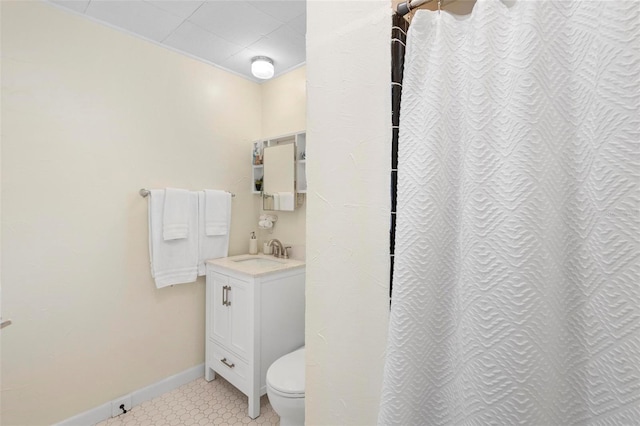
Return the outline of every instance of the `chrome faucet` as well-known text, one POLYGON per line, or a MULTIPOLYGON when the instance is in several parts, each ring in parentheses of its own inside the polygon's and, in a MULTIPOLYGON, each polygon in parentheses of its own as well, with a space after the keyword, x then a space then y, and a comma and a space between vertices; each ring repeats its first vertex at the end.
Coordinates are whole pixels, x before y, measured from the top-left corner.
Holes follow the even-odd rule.
POLYGON ((272 239, 268 242, 268 246, 272 247, 274 257, 282 257, 282 254, 281 254, 284 250, 282 243, 277 239, 272 239))
POLYGON ((272 247, 273 249, 273 255, 278 258, 288 258, 288 254, 287 249, 291 247, 283 247, 283 244, 277 239, 272 239, 268 242, 268 246, 272 247))

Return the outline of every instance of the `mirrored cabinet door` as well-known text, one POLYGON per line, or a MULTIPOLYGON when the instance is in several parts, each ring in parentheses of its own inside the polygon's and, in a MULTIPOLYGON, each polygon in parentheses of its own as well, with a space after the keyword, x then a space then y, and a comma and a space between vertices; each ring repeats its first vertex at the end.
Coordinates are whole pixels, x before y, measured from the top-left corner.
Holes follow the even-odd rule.
POLYGON ((307 190, 306 173, 306 132, 299 132, 253 142, 252 151, 252 175, 251 192, 263 196, 263 210, 293 210, 300 205, 307 190))

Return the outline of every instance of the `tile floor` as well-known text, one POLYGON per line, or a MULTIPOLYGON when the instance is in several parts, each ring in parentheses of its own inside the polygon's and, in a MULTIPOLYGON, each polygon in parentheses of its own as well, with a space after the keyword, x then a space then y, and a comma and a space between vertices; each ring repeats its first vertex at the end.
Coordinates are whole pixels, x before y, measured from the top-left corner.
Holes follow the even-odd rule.
POLYGON ((127 413, 101 422, 96 426, 136 425, 160 426, 214 425, 226 426, 239 425, 279 425, 279 417, 273 410, 265 394, 261 399, 261 413, 259 417, 253 420, 247 415, 247 397, 224 379, 218 375, 212 382, 206 382, 203 377, 186 384, 172 391, 134 407, 127 413))

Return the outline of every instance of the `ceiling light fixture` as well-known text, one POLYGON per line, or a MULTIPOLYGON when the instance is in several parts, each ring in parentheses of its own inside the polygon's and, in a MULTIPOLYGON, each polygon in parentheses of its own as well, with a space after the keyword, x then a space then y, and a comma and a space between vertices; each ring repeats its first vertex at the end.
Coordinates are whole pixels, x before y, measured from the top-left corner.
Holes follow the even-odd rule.
POLYGON ((257 78, 262 79, 271 79, 274 75, 274 69, 273 60, 267 57, 263 56, 259 56, 252 58, 251 71, 253 75, 257 78))

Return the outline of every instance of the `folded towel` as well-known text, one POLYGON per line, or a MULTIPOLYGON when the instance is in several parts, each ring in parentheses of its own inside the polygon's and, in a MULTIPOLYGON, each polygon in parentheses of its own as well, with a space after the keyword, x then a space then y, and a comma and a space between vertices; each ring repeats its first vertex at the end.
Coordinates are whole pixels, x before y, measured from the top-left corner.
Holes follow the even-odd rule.
POLYGON ((280 210, 280 200, 279 195, 278 193, 274 193, 273 195, 272 193, 273 205, 273 210, 280 210))
POLYGON ((187 221, 188 233, 186 238, 165 241, 163 235, 163 226, 165 190, 151 190, 149 198, 149 244, 151 275, 155 279, 156 287, 160 288, 171 285, 192 282, 196 281, 198 269, 198 202, 197 193, 189 192, 186 202, 188 215, 187 221))
MULTIPOLYGON (((205 260, 224 257, 228 256, 229 238, 229 231, 222 235, 207 235, 205 227, 206 215, 205 211, 207 207, 205 191, 198 191, 199 208, 199 247, 198 270, 198 275, 202 276, 206 274, 205 260)), ((227 199, 225 216, 226 218, 225 229, 230 229, 231 211, 231 194, 225 192, 227 199)))
POLYGON ((289 211, 294 211, 294 204, 295 194, 292 192, 279 192, 278 194, 279 202, 279 206, 278 210, 289 211))
POLYGON ((204 224, 205 233, 207 236, 226 235, 228 231, 231 197, 229 192, 217 190, 204 190, 205 219, 204 224))
POLYGON ((187 238, 189 229, 188 221, 190 212, 189 203, 189 191, 181 189, 166 188, 165 192, 163 216, 162 222, 163 238, 166 241, 187 238))

